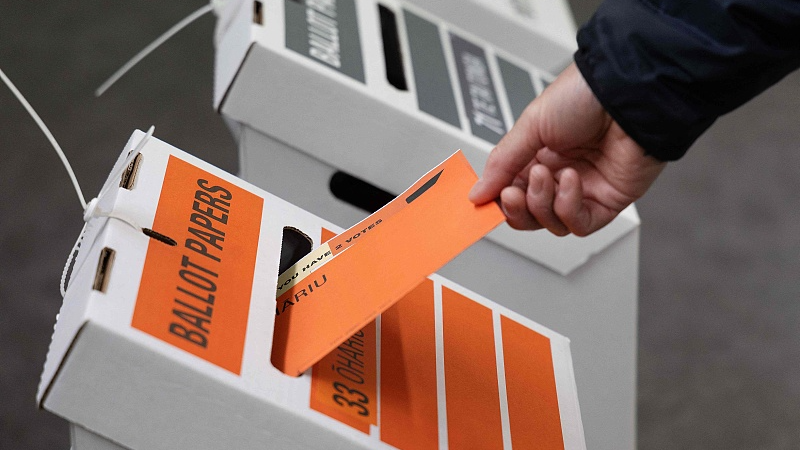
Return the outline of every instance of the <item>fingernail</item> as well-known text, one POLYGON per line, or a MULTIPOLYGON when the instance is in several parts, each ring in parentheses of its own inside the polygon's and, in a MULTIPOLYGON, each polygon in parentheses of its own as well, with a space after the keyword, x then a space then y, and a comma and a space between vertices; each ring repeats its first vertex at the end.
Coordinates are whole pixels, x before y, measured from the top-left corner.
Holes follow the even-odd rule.
POLYGON ((510 217, 509 213, 505 206, 501 203, 503 202, 498 202, 499 206, 500 206, 501 210, 506 217, 506 218, 510 217))
POLYGON ((468 195, 470 199, 472 199, 477 196, 476 195, 482 188, 484 182, 482 178, 479 178, 475 183, 471 189, 468 195))
POLYGON ((542 191, 543 189, 543 179, 539 176, 533 176, 530 181, 529 188, 530 191, 534 193, 538 193, 542 191))
POLYGON ((575 186, 571 183, 565 183, 561 182, 560 184, 559 182, 558 188, 556 194, 561 197, 564 197, 570 195, 575 188, 575 186))

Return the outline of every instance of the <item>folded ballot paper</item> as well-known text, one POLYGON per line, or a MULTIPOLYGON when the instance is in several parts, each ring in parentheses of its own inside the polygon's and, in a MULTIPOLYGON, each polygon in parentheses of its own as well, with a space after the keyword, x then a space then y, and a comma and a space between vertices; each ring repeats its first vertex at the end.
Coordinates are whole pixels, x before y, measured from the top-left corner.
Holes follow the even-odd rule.
POLYGON ((138 130, 123 151, 88 222, 55 329, 38 394, 39 405, 71 421, 78 428, 116 446, 130 449, 308 448, 585 448, 568 339, 432 273, 503 220, 495 204, 476 208, 466 198, 476 176, 460 152, 453 155, 372 217, 345 231, 138 130))

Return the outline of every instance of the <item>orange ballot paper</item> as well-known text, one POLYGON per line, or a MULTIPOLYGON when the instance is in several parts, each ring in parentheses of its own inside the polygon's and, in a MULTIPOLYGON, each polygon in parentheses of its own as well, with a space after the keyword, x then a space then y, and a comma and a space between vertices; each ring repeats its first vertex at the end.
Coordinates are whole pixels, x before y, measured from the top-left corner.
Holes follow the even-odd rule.
POLYGON ((279 281, 272 358, 275 367, 289 375, 298 376, 399 300, 434 272, 501 223, 505 218, 495 203, 477 206, 468 200, 468 192, 478 178, 462 153, 458 151, 423 177, 409 189, 376 213, 333 239, 281 275, 279 281))

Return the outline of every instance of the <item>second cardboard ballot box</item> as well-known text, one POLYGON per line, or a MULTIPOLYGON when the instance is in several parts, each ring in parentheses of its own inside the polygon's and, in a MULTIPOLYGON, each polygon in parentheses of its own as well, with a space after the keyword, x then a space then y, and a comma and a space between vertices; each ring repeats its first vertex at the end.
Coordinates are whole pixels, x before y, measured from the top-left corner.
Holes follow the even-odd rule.
MULTIPOLYGON (((419 7, 396 1, 354 0, 317 1, 271 0, 260 2, 232 2, 221 12, 216 33, 215 105, 237 136, 243 178, 341 226, 353 224, 414 181, 417 176, 456 149, 462 149, 474 168, 481 170, 492 147, 510 127, 528 103, 553 79, 550 73, 419 7)), ((588 238, 557 238, 545 232, 521 233, 504 224, 446 266, 441 273, 468 288, 571 338, 587 440, 591 449, 634 449, 636 440, 636 366, 639 218, 633 205, 606 227, 588 238)))
MULTIPOLYGON (((275 302, 279 270, 341 231, 336 226, 141 132, 136 132, 118 161, 98 202, 93 205, 50 347, 38 395, 40 405, 72 422, 74 448, 184 449, 517 448, 585 449, 568 339, 439 276, 426 277, 389 308, 332 345, 331 351, 298 377, 280 372, 274 364, 278 324, 288 316, 323 306, 322 301, 365 304, 376 299, 319 297, 337 281, 329 270, 354 251, 381 255, 368 236, 351 245, 295 286, 294 302, 275 302)), ((312 333, 299 336, 299 342, 319 340, 332 323, 347 322, 351 318, 336 311, 312 333)), ((391 229, 406 209, 374 226, 369 236, 391 229)), ((443 169, 432 182, 423 182, 421 199, 437 188, 449 169, 443 169)), ((380 281, 339 278, 339 286, 346 285, 380 281)))

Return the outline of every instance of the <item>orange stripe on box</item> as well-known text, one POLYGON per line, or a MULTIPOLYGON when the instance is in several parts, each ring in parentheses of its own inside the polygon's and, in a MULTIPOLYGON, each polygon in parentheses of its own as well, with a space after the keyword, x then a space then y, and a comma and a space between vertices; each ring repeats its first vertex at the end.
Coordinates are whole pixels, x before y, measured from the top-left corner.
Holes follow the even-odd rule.
POLYGON ((335 237, 336 237, 336 233, 327 229, 323 227, 321 230, 321 242, 324 243, 335 237))
POLYGON ((516 448, 534 448, 547 450, 564 448, 552 357, 550 339, 504 316, 501 316, 501 323, 507 395, 512 445, 516 448))
POLYGON ((171 246, 153 239, 149 240, 139 291, 132 320, 132 326, 236 374, 240 374, 247 325, 263 204, 262 198, 209 173, 178 158, 170 155, 152 229, 177 241, 178 246, 171 246))
POLYGON ((377 388, 376 325, 373 321, 351 337, 312 367, 312 373, 310 405, 311 408, 369 435, 369 425, 377 425, 377 388))
POLYGON ((421 449, 438 449, 437 386, 433 282, 427 279, 381 316, 381 409, 380 435, 383 442, 402 450, 421 449))
POLYGON ((443 286, 442 291, 444 358, 448 443, 450 448, 502 449, 503 443, 498 383, 496 363, 492 313, 490 309, 466 297, 443 286))

